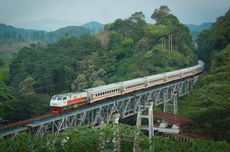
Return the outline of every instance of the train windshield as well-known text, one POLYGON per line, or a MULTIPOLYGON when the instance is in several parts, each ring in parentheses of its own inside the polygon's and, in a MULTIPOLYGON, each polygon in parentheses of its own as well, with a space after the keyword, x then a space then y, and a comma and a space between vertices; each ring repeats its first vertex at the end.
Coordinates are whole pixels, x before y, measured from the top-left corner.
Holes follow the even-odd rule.
POLYGON ((58 98, 56 97, 52 97, 52 100, 56 100, 58 98))
POLYGON ((58 97, 57 100, 62 100, 62 97, 58 97))

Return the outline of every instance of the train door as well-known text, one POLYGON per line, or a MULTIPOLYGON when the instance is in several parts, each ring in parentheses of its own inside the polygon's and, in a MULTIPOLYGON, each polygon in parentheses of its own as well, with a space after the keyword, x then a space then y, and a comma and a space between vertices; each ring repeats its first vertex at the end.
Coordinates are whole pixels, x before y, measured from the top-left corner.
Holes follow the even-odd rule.
POLYGON ((124 85, 123 83, 120 83, 120 87, 119 90, 120 88, 120 93, 121 95, 124 94, 124 88, 125 90, 124 85))

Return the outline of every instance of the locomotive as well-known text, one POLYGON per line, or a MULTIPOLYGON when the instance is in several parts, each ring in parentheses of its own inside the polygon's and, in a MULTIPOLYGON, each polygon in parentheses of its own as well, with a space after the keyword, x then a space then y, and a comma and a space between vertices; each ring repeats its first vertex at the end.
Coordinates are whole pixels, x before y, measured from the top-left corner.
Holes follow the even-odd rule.
POLYGON ((203 72, 204 68, 204 62, 202 61, 198 61, 198 65, 174 71, 159 74, 145 77, 138 78, 126 81, 109 84, 96 87, 87 89, 84 90, 84 92, 74 93, 68 93, 58 94, 53 96, 50 101, 50 107, 51 112, 56 114, 66 110, 67 109, 71 108, 75 108, 81 105, 87 104, 91 104, 98 101, 109 98, 129 93, 142 89, 145 89, 162 84, 174 81, 188 77, 194 76, 203 72))

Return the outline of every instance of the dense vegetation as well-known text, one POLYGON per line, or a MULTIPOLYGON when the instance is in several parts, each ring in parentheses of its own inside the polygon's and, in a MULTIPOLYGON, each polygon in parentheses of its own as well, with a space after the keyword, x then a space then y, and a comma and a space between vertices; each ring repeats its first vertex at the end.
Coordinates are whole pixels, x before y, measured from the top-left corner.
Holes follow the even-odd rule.
POLYGON ((186 143, 180 142, 176 140, 164 137, 154 137, 150 145, 147 136, 140 134, 136 137, 138 130, 135 128, 122 125, 107 125, 100 129, 92 127, 80 127, 66 130, 66 131, 59 134, 55 134, 49 135, 45 137, 36 137, 32 135, 24 133, 18 135, 13 139, 8 139, 6 140, 0 139, 0 152, 22 151, 25 152, 35 151, 52 152, 61 152, 65 151, 72 152, 72 151, 77 152, 87 151, 88 152, 97 152, 101 151, 103 146, 104 151, 112 151, 115 146, 115 133, 120 140, 120 148, 121 152, 126 152, 133 151, 133 145, 136 138, 136 143, 140 143, 138 147, 140 151, 148 152, 151 144, 155 152, 177 152, 181 151, 186 152, 217 152, 227 152, 230 148, 230 144, 226 142, 217 142, 202 140, 195 140, 190 143, 186 143), (119 133, 118 135, 117 128, 119 128, 119 133))
POLYGON ((230 141, 230 90, 230 27, 230 10, 223 16, 219 17, 210 29, 204 31, 199 35, 197 43, 198 43, 198 51, 199 57, 205 61, 207 66, 207 71, 201 79, 196 87, 193 92, 186 97, 185 102, 181 102, 182 106, 181 109, 183 114, 194 117, 198 124, 193 129, 199 132, 204 132, 208 134, 212 134, 215 138, 215 139, 222 140, 224 139, 230 141))
POLYGON ((199 57, 207 63, 209 64, 212 58, 215 54, 216 53, 220 52, 223 49, 229 44, 230 44, 230 36, 229 38, 230 32, 230 11, 229 9, 225 16, 218 17, 217 20, 215 23, 214 22, 210 29, 203 31, 199 36, 197 40, 198 48, 198 53, 199 57))

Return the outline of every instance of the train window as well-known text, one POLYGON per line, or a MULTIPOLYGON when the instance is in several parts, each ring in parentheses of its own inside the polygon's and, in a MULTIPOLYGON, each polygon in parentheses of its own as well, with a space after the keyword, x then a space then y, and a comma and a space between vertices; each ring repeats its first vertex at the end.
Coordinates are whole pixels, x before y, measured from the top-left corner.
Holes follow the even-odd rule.
POLYGON ((52 100, 56 100, 56 97, 52 97, 52 100))
POLYGON ((60 97, 58 97, 57 100, 62 100, 62 98, 60 97))
POLYGON ((66 100, 68 98, 64 97, 63 96, 63 100, 66 100))

